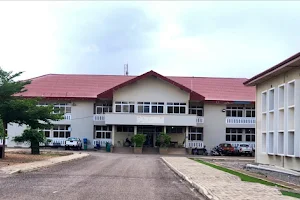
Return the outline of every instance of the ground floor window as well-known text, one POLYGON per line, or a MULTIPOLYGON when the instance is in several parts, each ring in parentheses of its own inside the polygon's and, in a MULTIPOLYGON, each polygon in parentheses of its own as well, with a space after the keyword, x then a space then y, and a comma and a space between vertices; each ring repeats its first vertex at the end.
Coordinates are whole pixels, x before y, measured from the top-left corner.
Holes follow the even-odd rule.
POLYGON ((185 133, 186 132, 186 128, 181 126, 171 126, 173 127, 169 126, 167 127, 166 128, 166 132, 167 134, 174 133, 185 133))
POLYGON ((203 128, 201 127, 189 127, 189 131, 188 140, 191 141, 195 140, 199 141, 203 141, 203 128))
POLYGON ((248 128, 250 129, 245 129, 245 134, 247 143, 248 142, 255 142, 255 129, 253 128, 248 128))
MULTIPOLYGON (((70 129, 70 125, 54 125, 53 130, 53 137, 56 138, 66 138, 70 137, 71 134, 70 129)), ((46 136, 46 133, 45 134, 46 136)))
POLYGON ((226 128, 226 141, 242 141, 243 129, 239 128, 226 128))
POLYGON ((117 132, 129 132, 133 133, 134 131, 134 126, 117 126, 116 129, 117 132))
POLYGON ((94 138, 103 139, 111 139, 112 127, 113 126, 95 126, 95 131, 94 138))

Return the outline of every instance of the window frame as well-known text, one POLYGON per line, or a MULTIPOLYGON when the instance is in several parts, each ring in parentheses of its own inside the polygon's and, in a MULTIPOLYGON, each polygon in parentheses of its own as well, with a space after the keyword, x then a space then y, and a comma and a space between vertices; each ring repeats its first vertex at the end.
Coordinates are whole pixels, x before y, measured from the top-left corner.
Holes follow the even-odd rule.
POLYGON ((203 127, 189 127, 188 132, 188 140, 191 141, 203 141, 203 127), (192 139, 193 136, 196 139, 192 139), (201 139, 198 139, 199 138, 201 139))
POLYGON ((112 126, 110 125, 106 125, 108 126, 94 126, 94 139, 112 139, 112 126), (99 135, 101 137, 98 137, 98 133, 99 135))
POLYGON ((182 103, 174 102, 167 102, 166 107, 166 113, 169 114, 186 114, 186 107, 187 103, 181 102, 182 103), (169 112, 169 108, 172 108, 172 112, 169 112), (177 110, 178 108, 178 112, 175 112, 175 108, 177 110), (180 112, 183 111, 180 109, 184 109, 184 112, 180 112))
POLYGON ((114 104, 116 114, 117 113, 134 113, 135 111, 135 102, 127 101, 116 101, 114 104), (120 106, 121 110, 119 111, 117 111, 117 106, 120 106), (127 109, 124 108, 128 107, 127 108, 127 109), (132 107, 133 109, 133 110, 131 109, 132 107))
POLYGON ((200 106, 201 105, 194 106, 196 105, 190 105, 189 108, 189 114, 196 114, 198 116, 204 116, 204 109, 202 105, 200 106), (202 113, 200 115, 198 112, 198 111, 202 113), (193 113, 194 110, 195 113, 193 113))
POLYGON ((228 142, 242 142, 243 140, 244 129, 242 128, 226 128, 225 141, 228 142), (228 135, 230 139, 229 140, 227 139, 228 135), (240 135, 240 139, 239 141, 239 137, 240 135), (238 131, 241 130, 241 132, 238 131), (236 139, 233 139, 234 138, 236 139))
MULTIPOLYGON (((68 128, 72 126, 70 125, 53 125, 55 126, 51 129, 52 131, 52 137, 55 138, 66 138, 71 137, 71 130, 70 132, 68 128), (61 137, 61 134, 63 134, 63 137, 61 137), (57 137, 56 135, 57 132, 57 137), (62 127, 64 128, 61 128, 62 127)), ((51 136, 51 133, 50 134, 51 136)))
POLYGON ((255 142, 255 128, 246 128, 245 131, 245 141, 248 142, 255 142), (247 140, 247 136, 251 137, 250 138, 250 140, 247 140), (251 132, 247 132, 247 130, 251 130, 251 132))

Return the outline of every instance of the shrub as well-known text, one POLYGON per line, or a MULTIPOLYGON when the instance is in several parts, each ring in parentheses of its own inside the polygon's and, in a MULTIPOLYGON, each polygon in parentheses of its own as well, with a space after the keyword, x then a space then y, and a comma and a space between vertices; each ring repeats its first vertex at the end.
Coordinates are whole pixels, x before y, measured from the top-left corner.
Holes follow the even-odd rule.
POLYGON ((171 137, 167 134, 163 132, 159 134, 157 138, 157 142, 158 146, 163 147, 169 147, 171 141, 171 137))
POLYGON ((146 140, 146 135, 142 134, 137 134, 133 136, 132 139, 132 140, 135 145, 135 147, 142 147, 144 143, 146 140))

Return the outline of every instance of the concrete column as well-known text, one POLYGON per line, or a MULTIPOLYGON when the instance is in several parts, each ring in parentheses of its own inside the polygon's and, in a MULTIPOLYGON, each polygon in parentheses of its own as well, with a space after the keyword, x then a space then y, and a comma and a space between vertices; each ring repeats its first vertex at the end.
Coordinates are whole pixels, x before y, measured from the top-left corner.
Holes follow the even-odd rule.
POLYGON ((166 133, 166 126, 163 127, 163 132, 166 133))
POLYGON ((188 144, 187 146, 188 142, 188 135, 189 131, 188 127, 186 127, 185 140, 185 148, 188 148, 188 144))
POLYGON ((112 136, 111 134, 112 141, 112 145, 115 145, 115 140, 114 142, 115 138, 115 134, 116 126, 114 125, 112 125, 112 136))
POLYGON ((138 134, 137 133, 137 126, 134 126, 134 135, 138 134))

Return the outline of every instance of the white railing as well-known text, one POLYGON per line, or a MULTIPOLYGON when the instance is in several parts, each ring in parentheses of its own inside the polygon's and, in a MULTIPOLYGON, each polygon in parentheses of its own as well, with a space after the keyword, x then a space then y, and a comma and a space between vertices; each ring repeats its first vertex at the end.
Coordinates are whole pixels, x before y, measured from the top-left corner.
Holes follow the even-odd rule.
MULTIPOLYGON (((3 139, 0 139, 0 145, 3 145, 3 139)), ((5 143, 7 145, 8 140, 6 138, 5 143)))
POLYGON ((256 120, 254 117, 226 117, 226 124, 255 124, 256 120))
POLYGON ((204 146, 203 141, 188 141, 187 144, 187 148, 203 148, 204 146))
POLYGON ((196 123, 204 123, 204 117, 201 116, 197 116, 196 121, 196 123))
POLYGON ((233 147, 237 148, 240 144, 247 144, 253 149, 255 149, 255 142, 232 142, 234 143, 230 143, 233 147))
POLYGON ((93 142, 93 146, 96 146, 97 143, 99 143, 101 147, 107 146, 106 145, 106 143, 108 143, 112 144, 112 139, 94 139, 93 142))
POLYGON ((64 119, 67 120, 71 120, 71 114, 70 113, 66 113, 65 115, 64 113, 64 119))
POLYGON ((60 146, 58 145, 63 146, 65 146, 65 142, 67 138, 46 138, 51 140, 52 141, 47 144, 50 146, 60 146))
POLYGON ((95 121, 105 121, 105 115, 103 114, 94 114, 93 119, 95 121))

